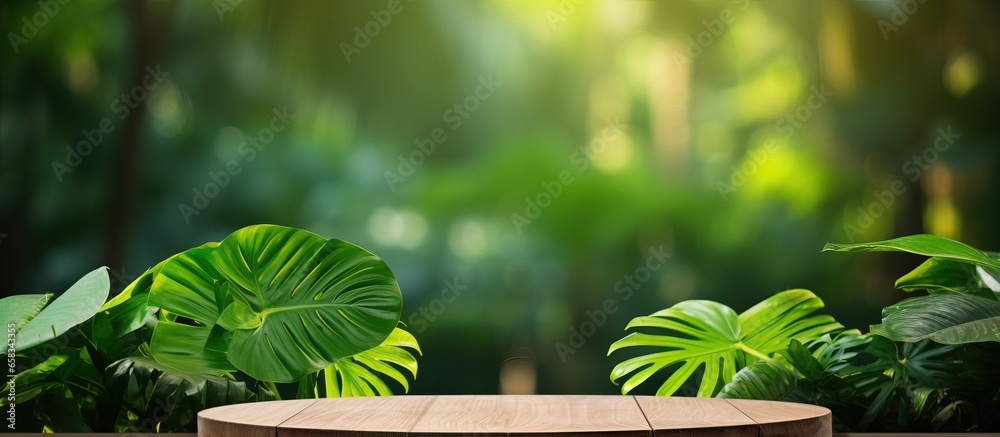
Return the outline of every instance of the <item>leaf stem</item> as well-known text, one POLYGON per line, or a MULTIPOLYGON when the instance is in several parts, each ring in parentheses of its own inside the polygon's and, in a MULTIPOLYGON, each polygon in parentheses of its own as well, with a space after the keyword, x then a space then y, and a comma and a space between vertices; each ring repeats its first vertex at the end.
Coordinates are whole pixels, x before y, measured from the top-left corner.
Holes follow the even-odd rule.
POLYGON ((742 343, 739 343, 739 348, 745 352, 762 360, 766 360, 772 358, 767 355, 753 349, 749 347, 742 343))
POLYGON ((275 400, 282 400, 280 396, 279 392, 273 381, 261 381, 263 384, 265 388, 266 388, 273 393, 275 400))

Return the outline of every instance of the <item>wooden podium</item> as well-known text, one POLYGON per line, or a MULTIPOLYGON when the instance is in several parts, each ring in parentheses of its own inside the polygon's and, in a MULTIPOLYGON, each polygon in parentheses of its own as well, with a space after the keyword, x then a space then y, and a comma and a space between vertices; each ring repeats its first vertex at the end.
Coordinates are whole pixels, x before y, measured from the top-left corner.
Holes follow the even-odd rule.
POLYGON ((657 437, 676 436, 764 436, 827 437, 832 435, 830 410, 821 407, 793 403, 747 400, 700 398, 631 396, 540 395, 464 396, 405 396, 294 400, 239 404, 203 410, 198 417, 199 437, 320 437, 331 436, 378 437, 479 435, 486 436, 583 436, 657 437))

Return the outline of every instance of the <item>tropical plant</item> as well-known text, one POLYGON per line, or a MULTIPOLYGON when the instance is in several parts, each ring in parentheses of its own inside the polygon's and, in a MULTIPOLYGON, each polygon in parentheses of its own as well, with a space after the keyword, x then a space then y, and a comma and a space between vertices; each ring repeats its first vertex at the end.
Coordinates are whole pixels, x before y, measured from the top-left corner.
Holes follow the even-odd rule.
MULTIPOLYGON (((751 308, 734 323, 732 310, 716 302, 686 301, 647 317, 637 317, 625 329, 654 327, 667 330, 659 334, 632 333, 612 345, 608 354, 627 346, 658 347, 657 351, 621 362, 611 371, 612 382, 632 373, 621 389, 627 393, 662 369, 671 372, 656 394, 669 395, 678 391, 691 376, 702 375, 697 395, 812 403, 832 408, 836 429, 845 431, 873 429, 896 431, 937 430, 999 430, 1000 422, 994 412, 1000 410, 1000 373, 994 368, 1000 354, 1000 257, 997 253, 983 252, 959 242, 931 235, 917 235, 879 242, 846 245, 828 244, 823 250, 846 251, 903 251, 932 257, 897 281, 896 286, 908 292, 926 290, 929 294, 906 299, 883 310, 883 323, 871 326, 868 334, 845 329, 830 318, 816 324, 816 317, 795 321, 806 314, 775 316, 769 330, 742 323, 751 308), (766 348, 751 342, 755 338, 770 337, 766 348)), ((785 301, 805 290, 781 292, 754 306, 789 307, 785 301)), ((810 293, 811 311, 822 307, 822 302, 810 293)))
POLYGON ((627 347, 659 347, 661 351, 629 359, 616 365, 611 374, 612 382, 631 374, 622 386, 622 393, 626 394, 661 370, 680 364, 655 393, 661 396, 672 395, 701 368, 701 380, 697 394, 702 397, 713 396, 745 366, 758 360, 767 359, 773 354, 787 347, 789 340, 800 338, 810 339, 843 328, 829 316, 808 316, 823 306, 822 301, 808 290, 797 289, 778 293, 737 316, 731 308, 716 302, 701 300, 686 301, 648 316, 634 318, 626 328, 656 328, 661 333, 634 332, 612 344, 608 354, 627 347))
POLYGON ((853 244, 828 244, 823 250, 855 252, 860 251, 901 251, 932 257, 896 282, 898 288, 911 292, 922 288, 928 291, 929 295, 906 299, 883 310, 883 324, 872 326, 872 332, 894 340, 911 342, 929 338, 939 343, 954 344, 1000 340, 1000 254, 984 252, 959 242, 934 235, 914 235, 880 242, 853 244))
POLYGON ((417 360, 407 349, 420 351, 416 338, 398 326, 402 297, 392 272, 381 259, 353 244, 296 229, 272 225, 258 225, 240 229, 218 243, 210 243, 179 253, 150 268, 112 299, 106 302, 110 287, 106 267, 91 272, 51 303, 51 294, 7 297, 0 302, 0 314, 14 338, 12 352, 21 369, 13 380, 16 406, 34 414, 18 414, 18 426, 28 425, 36 431, 193 431, 198 410, 220 405, 280 398, 280 384, 299 397, 392 395, 387 379, 409 391, 408 377, 416 378, 417 360))

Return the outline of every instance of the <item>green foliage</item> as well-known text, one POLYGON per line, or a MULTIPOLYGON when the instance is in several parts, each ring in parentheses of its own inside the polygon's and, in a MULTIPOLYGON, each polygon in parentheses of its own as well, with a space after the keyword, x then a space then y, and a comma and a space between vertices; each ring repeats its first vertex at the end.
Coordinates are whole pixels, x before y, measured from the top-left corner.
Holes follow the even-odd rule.
POLYGON ((396 328, 381 345, 350 357, 346 357, 323 369, 324 389, 327 397, 341 397, 391 395, 391 389, 376 373, 388 376, 403 386, 406 392, 409 388, 408 379, 398 368, 408 371, 413 379, 417 377, 417 360, 406 348, 413 349, 420 353, 419 346, 415 338, 405 330, 396 328))
POLYGON ((939 343, 954 344, 987 341, 1000 341, 1000 286, 996 279, 1000 273, 1000 259, 994 254, 982 251, 956 241, 932 235, 916 235, 878 242, 842 245, 829 243, 823 250, 846 251, 903 251, 932 257, 897 281, 897 286, 909 292, 924 287, 930 293, 926 296, 911 298, 882 309, 883 324, 871 326, 872 332, 894 340, 911 342, 929 338, 939 343))
POLYGON ((907 299, 885 308, 882 314, 884 323, 870 327, 873 333, 898 341, 914 342, 928 338, 942 344, 960 344, 985 341, 1000 341, 1000 300, 965 294, 945 294, 943 295, 931 295, 907 299))
POLYGON ((798 340, 791 340, 786 350, 781 351, 780 356, 776 359, 758 361, 740 372, 719 392, 718 397, 788 401, 829 405, 836 402, 839 391, 854 388, 837 380, 834 376, 849 366, 850 362, 869 341, 857 330, 844 330, 835 335, 827 334, 805 345, 798 340))
POLYGON ((946 292, 954 292, 967 293, 988 296, 994 293, 989 282, 990 278, 986 270, 973 264, 941 258, 932 257, 912 271, 901 277, 896 282, 896 287, 907 292, 926 290, 931 293, 946 292))
POLYGON ((92 362, 85 349, 65 348, 49 356, 43 361, 33 367, 18 373, 14 379, 17 397, 19 402, 28 402, 40 397, 45 393, 58 391, 71 392, 82 397, 98 394, 103 390, 103 381, 101 376, 94 367, 92 362))
MULTIPOLYGON (((247 227, 232 234, 215 247, 203 247, 177 255, 163 265, 150 290, 149 304, 193 320, 196 325, 160 324, 154 331, 151 349, 158 360, 167 346, 160 344, 184 337, 197 338, 196 347, 210 350, 218 362, 203 363, 207 369, 214 369, 220 373, 233 370, 224 361, 254 378, 279 382, 293 382, 338 360, 378 346, 396 326, 401 309, 401 296, 394 276, 382 260, 361 248, 340 240, 328 239, 300 230, 270 225, 247 227), (215 350, 209 341, 219 341, 215 350)), ((188 350, 187 356, 201 356, 204 352, 188 350)), ((188 340, 172 346, 191 345, 188 340)))
MULTIPOLYGON (((705 365, 699 397, 714 394, 707 387, 720 378, 727 382, 718 392, 719 397, 803 402, 826 406, 833 411, 836 429, 846 431, 880 430, 891 431, 997 431, 1000 427, 995 411, 1000 411, 1000 374, 994 365, 1000 357, 1000 285, 1000 258, 994 253, 981 251, 956 241, 930 235, 918 235, 879 242, 845 245, 828 244, 824 250, 845 251, 904 251, 933 257, 898 280, 896 286, 908 292, 927 290, 927 295, 910 298, 884 308, 882 323, 871 327, 871 332, 863 335, 859 330, 844 330, 830 319, 832 330, 803 329, 808 323, 785 324, 800 329, 797 335, 776 335, 775 325, 757 327, 733 321, 732 311, 718 303, 703 301, 682 302, 651 317, 639 317, 628 326, 658 326, 672 331, 666 335, 631 334, 612 345, 612 349, 639 344, 667 350, 625 361, 612 370, 612 379, 647 366, 628 381, 642 382, 659 369, 679 362, 663 360, 679 351, 698 351, 716 361, 708 352, 750 344, 751 332, 758 331, 757 338, 770 337, 769 345, 755 350, 764 354, 743 354, 746 366, 731 375, 705 365), (646 322, 658 315, 669 318, 670 322, 646 322), (715 312, 693 311, 689 308, 718 308, 715 312), (723 342, 739 335, 740 342, 723 342)), ((692 374, 684 374, 686 363, 672 374, 657 395, 670 395, 692 374)), ((785 299, 789 291, 768 298, 765 302, 785 299)), ((823 306, 816 297, 815 309, 823 306)), ((764 318, 784 319, 774 314, 764 318)))
POLYGON ((110 282, 106 267, 101 267, 89 273, 80 279, 58 298, 51 302, 45 297, 39 295, 15 296, 4 299, 5 305, 9 299, 15 299, 9 309, 5 307, 3 315, 6 323, 16 323, 14 340, 17 350, 25 350, 64 334, 72 328, 88 320, 102 305, 107 299, 110 287, 110 282))
POLYGON ((809 394, 802 389, 795 371, 783 364, 773 359, 758 360, 740 371, 732 378, 731 382, 725 385, 718 395, 719 397, 730 398, 768 400, 795 402, 809 402, 809 394))
POLYGON ((979 421, 968 419, 978 415, 971 400, 977 397, 962 389, 964 377, 953 371, 963 364, 963 351, 957 346, 945 346, 928 341, 897 344, 881 336, 862 336, 856 331, 845 331, 833 339, 824 338, 807 347, 793 340, 783 355, 788 361, 772 360, 760 361, 743 370, 720 392, 719 397, 804 402, 826 406, 833 411, 837 429, 845 430, 863 430, 873 427, 883 430, 906 431, 951 429, 966 430, 982 425, 979 421), (832 349, 842 351, 832 355, 826 353, 832 349))
POLYGON ((808 316, 823 306, 822 301, 808 290, 797 289, 781 292, 761 302, 738 316, 731 308, 715 302, 699 300, 686 301, 648 316, 634 318, 626 328, 654 328, 666 331, 655 334, 634 332, 611 345, 608 354, 626 347, 655 347, 660 351, 626 360, 616 365, 611 374, 611 380, 615 381, 632 373, 622 386, 622 394, 628 393, 659 371, 677 364, 681 364, 659 388, 656 395, 668 396, 674 393, 700 369, 702 373, 698 396, 715 396, 721 386, 732 379, 738 370, 755 361, 768 358, 774 353, 787 347, 788 341, 795 338, 810 339, 843 328, 829 316, 808 316))
POLYGON ((121 403, 121 408, 111 410, 120 412, 116 420, 116 429, 129 429, 131 422, 138 421, 140 425, 144 423, 155 423, 157 432, 178 432, 192 429, 196 422, 198 412, 205 408, 246 402, 272 400, 274 394, 262 389, 260 395, 249 388, 245 382, 232 379, 189 372, 162 364, 149 357, 136 356, 117 361, 106 369, 108 385, 106 399, 121 403))
MULTIPOLYGON (((53 296, 50 292, 49 294, 25 295, 20 295, 10 296, 0 300, 0 320, 14 324, 14 333, 20 331, 24 326, 38 315, 53 296)), ((7 346, 4 346, 6 351, 7 346)))
POLYGON ((991 269, 995 271, 1000 271, 1000 260, 994 259, 984 252, 960 242, 939 236, 924 234, 920 234, 877 242, 850 244, 841 244, 829 243, 824 247, 823 251, 860 252, 873 252, 888 251, 905 252, 972 264, 991 269))
POLYGON ((382 376, 409 390, 409 381, 400 368, 416 378, 417 360, 407 349, 420 350, 415 337, 397 326, 401 309, 401 295, 392 272, 381 259, 359 247, 340 240, 326 239, 302 230, 271 225, 242 228, 219 243, 209 243, 175 255, 152 267, 111 300, 106 300, 110 285, 105 267, 93 271, 51 303, 49 295, 14 296, 3 300, 2 316, 17 327, 17 361, 35 363, 16 374, 17 404, 32 411, 40 431, 151 432, 194 431, 197 411, 215 406, 280 398, 277 383, 297 383, 297 397, 391 395, 393 391, 382 376))

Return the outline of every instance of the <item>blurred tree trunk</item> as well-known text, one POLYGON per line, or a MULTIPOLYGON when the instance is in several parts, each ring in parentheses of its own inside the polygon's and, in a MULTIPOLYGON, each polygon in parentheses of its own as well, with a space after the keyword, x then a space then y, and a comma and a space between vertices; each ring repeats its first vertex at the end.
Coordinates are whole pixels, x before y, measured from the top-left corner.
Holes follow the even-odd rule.
MULTIPOLYGON (((147 103, 151 92, 147 89, 147 98, 137 102, 125 120, 124 132, 119 153, 113 159, 109 198, 106 256, 105 264, 116 272, 122 273, 126 262, 128 240, 136 204, 143 145, 143 134, 147 113, 147 103)), ((141 87, 148 68, 155 69, 159 61, 160 43, 168 32, 170 12, 173 2, 168 5, 157 5, 156 10, 150 11, 148 2, 144 0, 136 0, 130 4, 131 10, 133 53, 133 65, 130 80, 124 93, 128 95, 134 87, 141 87)), ((113 287, 121 288, 128 284, 117 284, 113 283, 113 287)))

